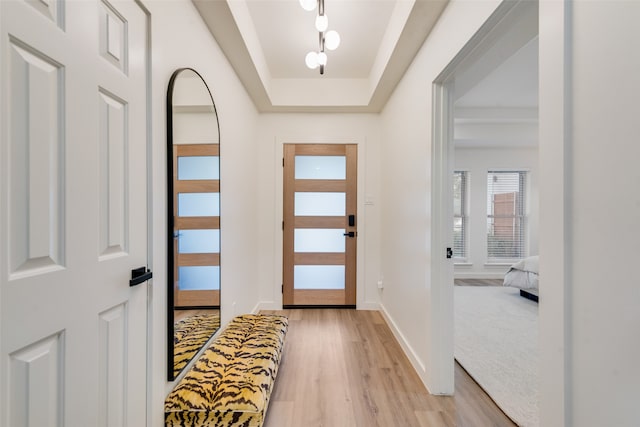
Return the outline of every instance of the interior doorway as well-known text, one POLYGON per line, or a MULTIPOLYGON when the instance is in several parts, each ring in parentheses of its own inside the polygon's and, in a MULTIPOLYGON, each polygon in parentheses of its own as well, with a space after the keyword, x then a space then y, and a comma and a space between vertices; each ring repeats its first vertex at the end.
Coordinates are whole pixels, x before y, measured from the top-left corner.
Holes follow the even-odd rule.
POLYGON ((355 307, 356 299, 357 204, 357 146, 353 144, 284 144, 283 203, 283 307, 325 306, 355 307))
MULTIPOLYGON (((442 254, 434 258, 431 279, 436 307, 435 343, 439 348, 435 371, 438 372, 441 389, 453 391, 454 347, 454 265, 453 252, 461 242, 466 243, 464 239, 454 239, 453 217, 465 218, 462 212, 454 211, 454 187, 456 124, 455 119, 465 115, 464 119, 478 130, 481 126, 496 125, 496 118, 488 115, 495 113, 513 115, 511 125, 522 110, 511 111, 496 104, 490 106, 467 104, 465 110, 456 107, 456 102, 480 82, 488 80, 495 69, 538 36, 538 17, 537 2, 504 2, 434 82, 434 123, 432 165, 432 247, 435 254, 442 254)), ((490 170, 502 172, 508 170, 494 164, 486 168, 484 175, 476 174, 470 177, 486 186, 490 170)), ((486 240, 487 216, 476 209, 472 214, 484 222, 486 240)), ((482 196, 478 207, 486 209, 486 194, 483 207, 482 196)), ((486 265, 487 254, 480 263, 486 265)), ((537 128, 537 104, 535 120, 537 128)), ((463 204, 457 203, 458 210, 463 204)))

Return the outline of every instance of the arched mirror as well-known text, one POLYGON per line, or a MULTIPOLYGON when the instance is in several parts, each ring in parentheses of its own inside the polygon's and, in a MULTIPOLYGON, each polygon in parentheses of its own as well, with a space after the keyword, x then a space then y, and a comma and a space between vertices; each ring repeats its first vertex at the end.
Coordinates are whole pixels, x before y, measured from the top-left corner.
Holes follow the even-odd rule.
POLYGON ((219 128, 216 110, 209 89, 200 75, 194 69, 184 68, 174 72, 169 83, 167 98, 167 155, 168 191, 168 380, 174 380, 220 326, 220 199, 219 128))

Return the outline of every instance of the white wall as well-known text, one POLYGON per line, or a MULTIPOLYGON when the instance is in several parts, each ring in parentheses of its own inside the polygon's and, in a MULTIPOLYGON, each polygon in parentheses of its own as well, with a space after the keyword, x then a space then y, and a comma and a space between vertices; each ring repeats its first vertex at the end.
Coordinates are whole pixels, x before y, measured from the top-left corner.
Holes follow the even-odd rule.
POLYGON ((506 169, 525 170, 529 171, 527 184, 528 240, 528 250, 530 255, 538 255, 538 153, 537 148, 533 147, 470 148, 466 147, 456 147, 454 151, 454 169, 467 171, 468 231, 468 255, 466 260, 455 266, 455 278, 502 278, 508 269, 508 265, 502 264, 493 264, 487 265, 486 234, 487 196, 487 171, 495 169, 506 169))
POLYGON ((357 290, 356 299, 358 309, 375 309, 379 308, 377 283, 380 272, 380 160, 379 150, 380 142, 380 122, 378 114, 261 114, 257 131, 258 147, 257 155, 259 177, 258 182, 260 214, 259 219, 259 235, 255 242, 260 254, 259 274, 261 309, 276 309, 282 306, 281 286, 282 282, 282 169, 282 143, 358 143, 358 241, 357 290))
POLYGON ((540 171, 541 219, 540 223, 541 275, 540 335, 541 345, 541 426, 636 426, 640 424, 637 406, 640 399, 640 338, 640 288, 635 267, 639 260, 640 215, 638 122, 640 115, 640 57, 636 46, 640 36, 640 2, 598 2, 580 1, 540 2, 540 171))
POLYGON ((166 243, 163 238, 166 234, 166 159, 165 104, 168 81, 174 69, 191 66, 201 74, 211 90, 220 121, 221 165, 221 305, 222 325, 226 324, 232 315, 252 311, 258 302, 259 290, 257 269, 249 267, 258 265, 258 252, 254 237, 258 234, 258 218, 260 214, 258 207, 256 143, 255 131, 258 115, 252 102, 229 64, 190 1, 186 0, 145 1, 152 15, 152 54, 153 184, 153 295, 150 303, 152 312, 151 326, 151 426, 163 426, 163 400, 175 383, 166 382, 166 243))
POLYGON ((447 373, 437 372, 435 360, 440 360, 439 349, 434 345, 435 335, 433 328, 433 291, 430 274, 432 252, 429 246, 431 235, 430 225, 431 181, 432 83, 495 9, 500 1, 460 1, 452 0, 449 4, 389 101, 382 114, 383 136, 381 154, 382 164, 382 252, 381 256, 385 287, 381 295, 381 305, 386 316, 394 327, 396 335, 407 352, 423 381, 432 393, 447 393, 452 391, 451 379, 447 380, 447 373))

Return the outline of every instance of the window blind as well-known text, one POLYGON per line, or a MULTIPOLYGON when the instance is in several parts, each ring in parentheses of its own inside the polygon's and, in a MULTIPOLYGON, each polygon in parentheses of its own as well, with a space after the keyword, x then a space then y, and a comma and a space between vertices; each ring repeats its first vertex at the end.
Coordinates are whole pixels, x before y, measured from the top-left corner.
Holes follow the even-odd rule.
POLYGON ((526 199, 525 193, 527 172, 523 171, 488 171, 487 180, 487 252, 489 261, 518 259, 526 257, 526 232, 527 228, 525 203, 526 199))
POLYGON ((467 220, 467 171, 455 171, 454 174, 453 184, 454 206, 453 231, 453 254, 454 258, 462 259, 466 259, 467 255, 467 220))

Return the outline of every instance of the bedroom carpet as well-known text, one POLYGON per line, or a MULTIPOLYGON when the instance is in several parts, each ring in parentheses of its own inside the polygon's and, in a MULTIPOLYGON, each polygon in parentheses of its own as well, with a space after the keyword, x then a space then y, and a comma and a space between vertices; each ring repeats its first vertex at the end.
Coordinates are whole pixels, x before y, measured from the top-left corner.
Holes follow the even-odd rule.
POLYGON ((455 324, 455 358, 506 414, 518 425, 524 427, 537 427, 539 423, 537 402, 538 382, 538 304, 520 296, 518 288, 498 287, 454 286, 455 324))

